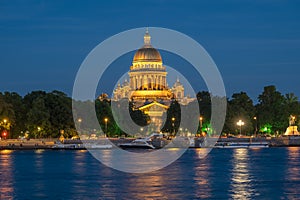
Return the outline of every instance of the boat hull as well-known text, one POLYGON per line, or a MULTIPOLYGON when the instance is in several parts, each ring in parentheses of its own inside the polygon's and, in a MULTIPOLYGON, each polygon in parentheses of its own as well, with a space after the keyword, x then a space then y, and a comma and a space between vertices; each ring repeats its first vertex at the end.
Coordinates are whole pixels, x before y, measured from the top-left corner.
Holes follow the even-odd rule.
POLYGON ((154 149, 154 147, 149 145, 150 146, 146 145, 139 145, 125 144, 120 144, 119 147, 123 149, 154 149))
POLYGON ((269 148, 269 144, 267 143, 218 143, 213 147, 216 148, 269 148))

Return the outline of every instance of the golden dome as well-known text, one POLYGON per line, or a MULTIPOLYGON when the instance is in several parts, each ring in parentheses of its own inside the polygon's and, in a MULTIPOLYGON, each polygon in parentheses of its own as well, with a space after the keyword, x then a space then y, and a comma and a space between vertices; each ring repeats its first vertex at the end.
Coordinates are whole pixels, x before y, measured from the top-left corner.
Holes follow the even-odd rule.
POLYGON ((154 48, 152 46, 150 42, 151 41, 151 37, 148 32, 148 29, 144 37, 144 46, 137 51, 134 56, 133 61, 134 62, 162 62, 162 59, 160 53, 154 48))

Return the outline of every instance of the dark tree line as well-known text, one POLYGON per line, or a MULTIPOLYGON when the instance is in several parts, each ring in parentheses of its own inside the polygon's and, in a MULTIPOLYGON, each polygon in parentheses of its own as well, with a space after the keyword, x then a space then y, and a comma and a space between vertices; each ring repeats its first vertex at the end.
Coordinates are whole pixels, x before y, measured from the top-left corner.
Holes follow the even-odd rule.
MULTIPOLYGON (((271 85, 272 86, 266 86, 263 91, 258 97, 258 103, 254 104, 253 100, 244 92, 236 93, 228 100, 226 118, 223 130, 223 134, 232 134, 236 135, 239 134, 240 129, 237 123, 240 119, 244 122, 243 129, 243 134, 250 135, 258 134, 269 135, 283 134, 289 125, 289 117, 294 115, 296 120, 294 125, 298 126, 300 121, 296 119, 300 118, 300 104, 298 99, 292 92, 284 95, 277 91, 275 86, 271 85)), ((200 111, 204 121, 203 120, 204 125, 210 123, 210 95, 206 92, 199 92, 197 97, 200 107, 200 111)))
MULTIPOLYGON (((65 94, 59 91, 46 92, 42 91, 33 91, 23 97, 14 92, 8 92, 0 93, 0 132, 7 131, 9 138, 16 138, 26 134, 31 138, 53 137, 54 138, 58 137, 63 133, 65 137, 71 137, 77 135, 72 114, 72 99, 65 94)), ((258 97, 258 103, 254 104, 253 100, 244 92, 236 93, 227 99, 227 113, 223 131, 224 134, 239 134, 239 128, 236 122, 241 119, 244 123, 243 130, 243 134, 251 135, 256 134, 283 134, 289 125, 289 116, 295 116, 296 120, 295 126, 299 124, 298 117, 300 117, 300 104, 298 98, 292 93, 283 95, 277 90, 275 86, 267 86, 258 97)), ((197 101, 200 111, 192 110, 185 106, 179 105, 177 101, 173 101, 165 117, 166 121, 162 129, 164 132, 177 132, 180 127, 181 111, 188 110, 187 121, 195 123, 199 122, 198 132, 200 132, 200 126, 199 117, 196 113, 201 114, 201 131, 207 131, 210 126, 211 108, 211 98, 209 92, 203 91, 197 94, 197 101)), ((104 130, 108 136, 125 135, 124 131, 119 128, 116 122, 117 120, 122 121, 122 115, 117 115, 112 111, 110 98, 109 100, 105 95, 93 102, 82 102, 83 106, 95 106, 98 120, 102 130, 104 130), (114 119, 115 114, 120 119, 114 119)), ((139 110, 135 110, 132 103, 129 103, 129 112, 130 116, 137 125, 142 126, 149 124, 150 118, 139 110)), ((87 133, 93 132, 93 129, 88 129, 87 121, 83 121, 80 125, 82 129, 86 129, 87 133)), ((119 108, 126 107, 122 104, 129 102, 119 102, 119 108)), ((88 119, 90 113, 85 113, 84 118, 88 119)), ((140 130, 132 130, 137 132, 140 130)))
POLYGON ((60 131, 63 129, 66 136, 72 136, 76 134, 72 116, 72 103, 71 98, 67 97, 67 95, 59 91, 55 91, 48 93, 41 91, 34 91, 23 97, 14 92, 10 93, 8 92, 0 93, 0 118, 2 126, 0 128, 9 132, 9 138, 15 138, 26 135, 31 138, 53 137, 57 137, 60 135, 60 131), (8 126, 3 126, 5 121, 8 126))

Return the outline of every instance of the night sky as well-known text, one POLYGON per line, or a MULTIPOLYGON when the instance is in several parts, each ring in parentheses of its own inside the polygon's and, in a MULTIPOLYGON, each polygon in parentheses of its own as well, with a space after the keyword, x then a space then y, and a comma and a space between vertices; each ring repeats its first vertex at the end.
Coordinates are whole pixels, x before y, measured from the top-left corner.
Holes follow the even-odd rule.
MULTIPOLYGON (((275 85, 282 94, 293 92, 300 98, 300 2, 279 0, 243 1, 236 0, 222 1, 153 1, 58 1, 26 1, 0 0, 0 55, 1 77, 0 91, 13 91, 23 95, 35 90, 43 90, 47 91, 60 90, 71 96, 73 84, 78 69, 86 56, 96 45, 113 35, 129 29, 143 27, 162 27, 177 30, 191 37, 201 44, 214 60, 222 74, 228 96, 235 92, 246 91, 255 102, 257 97, 262 91, 264 86, 275 85)), ((133 53, 118 60, 112 70, 107 72, 107 76, 113 76, 113 72, 121 65, 128 69, 131 64, 133 53)), ((171 66, 177 59, 162 52, 164 61, 168 61, 166 64, 171 66)), ((197 90, 205 89, 205 86, 199 86, 197 90)), ((104 92, 110 88, 103 87, 104 92)))

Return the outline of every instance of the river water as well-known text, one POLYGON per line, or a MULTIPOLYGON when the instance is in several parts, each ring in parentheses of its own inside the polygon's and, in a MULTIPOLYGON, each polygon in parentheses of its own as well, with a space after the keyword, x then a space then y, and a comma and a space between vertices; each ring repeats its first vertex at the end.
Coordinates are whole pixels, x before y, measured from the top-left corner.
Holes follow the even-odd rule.
POLYGON ((0 151, 0 199, 26 199, 30 200, 39 199, 163 199, 300 199, 300 148, 291 147, 289 148, 247 149, 214 149, 205 158, 199 159, 202 149, 188 149, 182 157, 174 163, 161 170, 145 174, 130 174, 114 170, 103 165, 87 151, 64 151, 42 150, 12 151, 4 150, 0 151))

